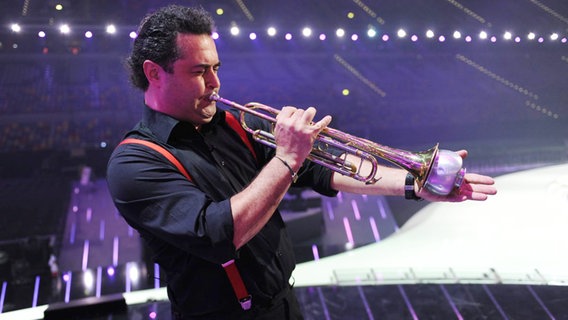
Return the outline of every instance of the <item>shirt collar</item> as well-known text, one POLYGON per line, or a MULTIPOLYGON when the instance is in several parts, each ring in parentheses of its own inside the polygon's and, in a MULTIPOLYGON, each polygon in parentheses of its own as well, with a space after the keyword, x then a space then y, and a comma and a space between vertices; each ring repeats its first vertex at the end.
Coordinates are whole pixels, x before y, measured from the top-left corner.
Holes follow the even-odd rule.
MULTIPOLYGON (((178 120, 168 115, 154 110, 147 106, 146 105, 143 119, 147 126, 159 141, 166 143, 172 138, 172 133, 179 131, 173 129, 180 128, 184 132, 188 132, 197 133, 197 131, 191 123, 178 120)), ((224 119, 224 112, 218 108, 211 122, 202 126, 201 131, 206 131, 216 124, 222 119, 224 119)))

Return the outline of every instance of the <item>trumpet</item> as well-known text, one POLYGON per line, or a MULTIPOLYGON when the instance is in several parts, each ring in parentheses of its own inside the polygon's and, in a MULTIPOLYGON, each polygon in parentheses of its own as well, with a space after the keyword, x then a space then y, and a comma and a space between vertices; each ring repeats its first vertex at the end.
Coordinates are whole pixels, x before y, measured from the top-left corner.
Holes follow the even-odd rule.
MULTIPOLYGON (((379 167, 378 158, 384 159, 408 172, 414 177, 419 189, 424 187, 430 192, 440 195, 447 195, 455 188, 459 188, 463 181, 466 169, 462 167, 463 159, 453 151, 439 149, 439 144, 425 151, 415 152, 392 148, 327 127, 320 132, 307 159, 341 174, 363 182, 367 184, 375 184, 379 179, 375 178, 379 167), (367 160, 371 165, 369 173, 362 174, 363 163, 367 160), (349 160, 347 155, 352 155, 359 160, 355 163, 349 160)), ((272 148, 276 148, 275 138, 272 132, 252 129, 247 125, 245 118, 246 113, 250 114, 275 124, 279 110, 263 104, 252 102, 242 105, 224 98, 214 92, 210 95, 209 100, 219 102, 227 106, 240 110, 240 125, 257 141, 272 148)))

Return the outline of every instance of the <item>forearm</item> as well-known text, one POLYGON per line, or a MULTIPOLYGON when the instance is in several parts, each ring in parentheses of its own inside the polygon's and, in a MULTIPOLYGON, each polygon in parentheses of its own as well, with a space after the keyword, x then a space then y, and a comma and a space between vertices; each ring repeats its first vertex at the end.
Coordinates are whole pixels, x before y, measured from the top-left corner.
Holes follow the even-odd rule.
POLYGON ((293 107, 283 107, 276 117, 277 122, 273 129, 274 139, 276 146, 276 155, 261 171, 248 187, 234 196, 230 200, 234 226, 233 243, 237 249, 244 245, 262 229, 278 206, 292 182, 292 175, 290 171, 297 172, 309 153, 319 132, 329 124, 331 117, 327 116, 315 123, 312 122, 315 114, 315 109, 300 110, 293 107))
MULTIPOLYGON (((280 203, 292 183, 292 178, 289 170, 278 158, 273 158, 260 172, 247 188, 230 199, 234 225, 234 230, 233 243, 237 249, 243 246, 261 230, 268 221, 280 203)), ((294 165, 294 170, 297 170, 296 165, 294 165)))
MULTIPOLYGON (((380 166, 375 176, 378 180, 376 183, 367 185, 363 182, 357 181, 354 179, 334 173, 331 180, 331 185, 335 190, 361 194, 401 196, 405 195, 405 182, 408 171, 395 167, 390 167, 380 166)), ((417 182, 414 187, 417 196, 428 201, 460 202, 468 200, 483 201, 487 199, 489 195, 494 195, 498 192, 493 185, 494 181, 491 177, 472 173, 465 175, 464 180, 459 188, 455 188, 448 195, 439 195, 432 192, 425 188, 418 189, 417 182)), ((366 162, 363 166, 363 174, 370 171, 370 163, 366 162)), ((464 159, 467 155, 466 150, 462 150, 457 153, 464 159)))
MULTIPOLYGON (((342 175, 338 173, 333 173, 331 184, 334 189, 340 191, 351 193, 396 196, 404 196, 404 183, 407 172, 400 168, 384 166, 380 165, 375 175, 375 178, 380 180, 373 184, 367 184, 350 177, 342 175)), ((361 171, 361 176, 367 176, 371 170, 371 166, 370 162, 364 162, 361 171)), ((352 160, 353 163, 359 164, 359 160, 352 160)))

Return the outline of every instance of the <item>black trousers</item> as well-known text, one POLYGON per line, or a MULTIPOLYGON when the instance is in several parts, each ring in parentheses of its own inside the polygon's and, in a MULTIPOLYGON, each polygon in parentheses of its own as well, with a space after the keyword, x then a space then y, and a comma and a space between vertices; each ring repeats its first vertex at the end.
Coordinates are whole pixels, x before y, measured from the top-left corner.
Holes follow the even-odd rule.
POLYGON ((240 312, 237 314, 234 313, 228 314, 209 315, 196 317, 184 315, 175 311, 172 311, 172 320, 200 320, 204 319, 213 320, 213 319, 220 320, 228 319, 233 320, 302 320, 304 319, 296 296, 292 287, 283 297, 267 305, 255 305, 255 301, 253 296, 253 307, 249 310, 240 312))

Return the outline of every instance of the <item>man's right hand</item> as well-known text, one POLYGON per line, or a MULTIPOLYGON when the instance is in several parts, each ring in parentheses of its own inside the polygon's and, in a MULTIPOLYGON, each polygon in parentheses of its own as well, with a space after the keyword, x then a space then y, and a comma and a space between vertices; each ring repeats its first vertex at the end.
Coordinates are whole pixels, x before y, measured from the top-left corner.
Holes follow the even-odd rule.
POLYGON ((310 107, 305 110, 289 106, 283 108, 276 117, 276 124, 274 129, 274 133, 276 144, 276 155, 289 163, 296 172, 300 168, 303 162, 310 153, 317 137, 322 130, 328 126, 332 119, 329 115, 314 124, 313 120, 316 113, 316 108, 310 107))

